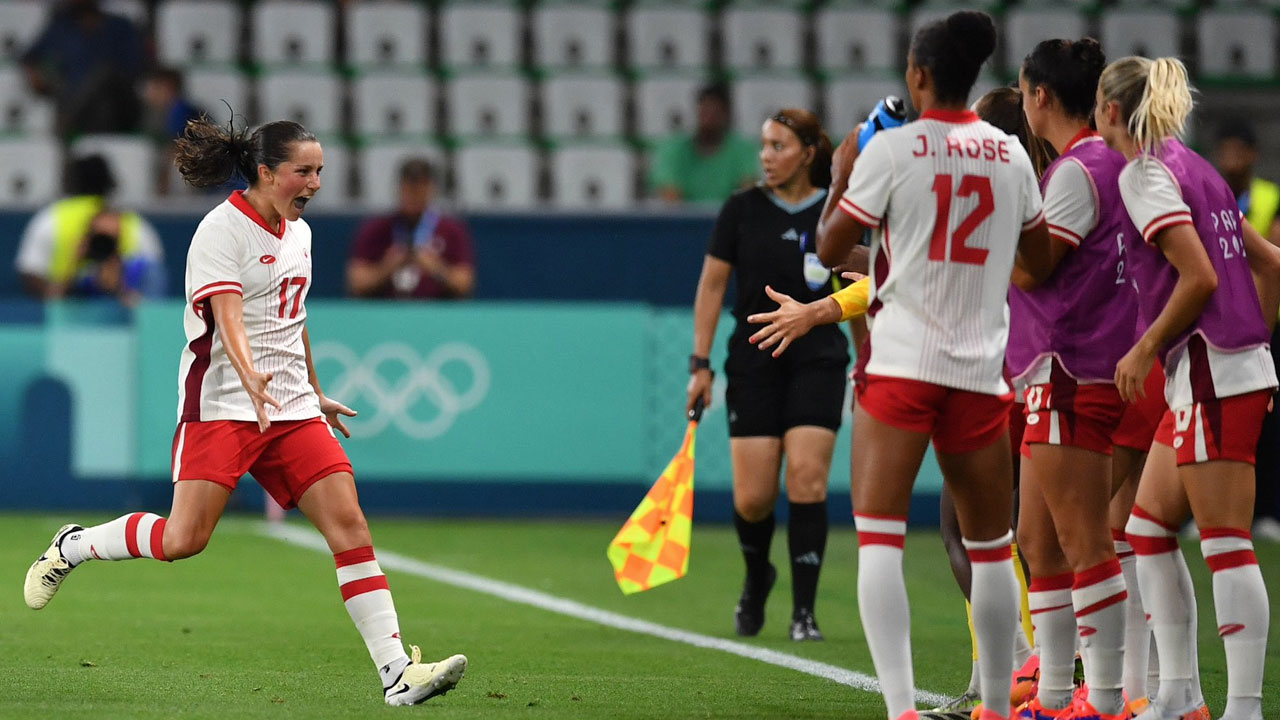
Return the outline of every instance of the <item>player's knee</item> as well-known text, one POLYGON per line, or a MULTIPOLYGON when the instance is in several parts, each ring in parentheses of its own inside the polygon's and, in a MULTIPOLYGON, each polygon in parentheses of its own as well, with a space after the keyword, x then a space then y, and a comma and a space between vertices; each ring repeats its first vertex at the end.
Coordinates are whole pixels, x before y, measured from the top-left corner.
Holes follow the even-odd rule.
POLYGON ((163 541, 165 559, 172 561, 191 557, 203 551, 207 546, 211 534, 198 529, 175 528, 171 526, 166 529, 163 541))

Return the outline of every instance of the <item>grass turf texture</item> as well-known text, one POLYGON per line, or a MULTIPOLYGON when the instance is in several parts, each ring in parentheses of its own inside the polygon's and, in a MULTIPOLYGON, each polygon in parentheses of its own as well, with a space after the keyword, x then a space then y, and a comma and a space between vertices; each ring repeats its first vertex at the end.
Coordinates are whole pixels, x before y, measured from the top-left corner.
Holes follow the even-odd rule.
MULTIPOLYGON (((428 660, 463 651, 472 663, 457 690, 420 708, 385 708, 372 664, 339 599, 331 557, 256 535, 256 521, 227 518, 202 556, 169 565, 147 560, 90 563, 74 573, 48 608, 37 613, 24 607, 17 587, 27 567, 64 519, 24 515, 0 516, 0 569, 11 584, 0 600, 0 718, 238 718, 364 718, 420 713, 441 718, 882 718, 879 696, 764 663, 600 626, 393 571, 389 576, 406 641, 421 645, 428 660)), ((630 598, 620 595, 603 552, 617 527, 615 523, 401 520, 377 519, 372 523, 376 547, 687 630, 732 638, 731 612, 741 585, 741 564, 732 530, 725 526, 696 527, 690 575, 681 581, 630 598)), ((970 652, 964 613, 936 533, 912 533, 908 538, 906 558, 918 686, 937 692, 959 692, 969 680, 970 652)), ((855 605, 856 540, 852 531, 843 528, 832 534, 817 608, 826 643, 795 644, 786 639, 791 606, 784 557, 785 533, 776 535, 773 556, 780 572, 762 635, 749 642, 873 674, 855 605)), ((1208 573, 1192 542, 1187 544, 1200 602, 1202 672, 1211 708, 1221 712, 1225 694, 1224 653, 1215 633, 1208 573)), ((1278 619, 1280 545, 1259 543, 1258 552, 1278 619)), ((1280 644, 1273 630, 1266 670, 1270 688, 1280 679, 1280 644)), ((1273 692, 1264 702, 1264 717, 1280 717, 1280 701, 1273 692)))

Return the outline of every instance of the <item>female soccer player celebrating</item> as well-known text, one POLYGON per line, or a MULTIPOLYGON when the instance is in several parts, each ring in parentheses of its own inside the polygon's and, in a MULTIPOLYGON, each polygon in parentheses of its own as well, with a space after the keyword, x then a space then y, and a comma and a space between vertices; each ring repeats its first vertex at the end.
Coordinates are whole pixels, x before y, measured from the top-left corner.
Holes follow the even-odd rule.
POLYGON ((1267 307, 1261 307, 1250 264, 1274 267, 1274 254, 1242 219, 1230 188, 1209 163, 1178 141, 1193 104, 1185 69, 1177 59, 1128 57, 1110 64, 1099 79, 1095 117, 1100 135, 1129 159, 1118 180, 1125 207, 1146 244, 1135 244, 1128 252, 1143 317, 1152 319, 1142 336, 1117 365, 1114 381, 1127 401, 1136 398, 1158 355, 1164 362, 1168 406, 1145 468, 1126 533, 1138 556, 1138 577, 1160 659, 1159 695, 1142 718, 1165 720, 1196 709, 1191 680, 1195 643, 1190 631, 1191 589, 1170 557, 1179 551, 1174 534, 1190 509, 1200 527, 1202 552, 1212 572, 1216 615, 1228 660, 1228 697, 1224 720, 1260 720, 1263 665, 1269 621, 1268 599, 1250 537, 1254 492, 1254 454, 1261 424, 1278 382, 1269 359, 1267 318, 1275 315, 1274 287, 1263 286, 1267 307))
POLYGON ((1016 254, 1031 285, 1049 275, 1048 238, 1031 161, 1015 139, 981 121, 967 109, 967 97, 982 64, 995 47, 992 19, 979 12, 959 12, 919 29, 911 44, 905 81, 921 120, 874 136, 860 157, 848 137, 836 154, 833 188, 819 230, 819 255, 828 265, 841 261, 867 228, 873 229, 871 272, 873 295, 869 312, 870 338, 859 359, 851 489, 860 544, 858 592, 862 623, 891 718, 914 718, 908 606, 902 568, 902 551, 912 487, 930 439, 953 497, 973 567, 972 605, 979 647, 984 719, 1008 717, 1017 590, 1011 559, 1012 468, 1006 426, 1012 394, 1002 374, 1007 337, 1006 296, 1016 254))
POLYGON ((1111 493, 1112 436, 1126 407, 1113 382, 1116 365, 1133 341, 1137 314, 1136 297, 1125 270, 1125 241, 1136 236, 1120 197, 1118 176, 1126 161, 1089 128, 1097 82, 1105 63, 1097 42, 1088 38, 1077 41, 1049 40, 1039 43, 1023 62, 1020 75, 1024 111, 1033 134, 1048 141, 1059 155, 1041 179, 1055 271, 1046 282, 1031 290, 1011 289, 1008 364, 1016 386, 1024 388, 1026 420, 1020 488, 1019 545, 1031 571, 1030 602, 1040 654, 1038 696, 1030 702, 1028 717, 1059 718, 1072 702, 1077 626, 1090 696, 1074 711, 1077 718, 1120 718, 1124 710, 1122 687, 1126 586, 1112 540, 1106 511, 1111 493))
POLYGON ((422 664, 417 646, 406 656, 388 583, 376 561, 367 524, 358 503, 351 465, 332 428, 350 436, 340 416, 356 414, 322 392, 312 360, 304 301, 311 284, 311 231, 300 215, 321 186, 322 149, 316 137, 296 122, 270 122, 251 133, 229 131, 202 120, 190 122, 177 144, 177 166, 187 182, 198 187, 219 186, 238 174, 248 182, 248 190, 237 191, 203 218, 192 239, 187 261, 185 323, 187 341, 180 360, 178 421, 173 450, 174 497, 169 518, 139 511, 91 528, 66 524, 27 573, 24 598, 32 609, 44 608, 71 570, 87 560, 124 560, 141 557, 172 561, 193 556, 204 549, 239 478, 248 471, 285 508, 297 506, 323 534, 335 558, 341 594, 379 672, 387 705, 414 705, 454 688, 464 674, 468 659, 458 654, 437 663, 422 664))
POLYGON ((689 408, 700 398, 710 404, 712 377, 709 355, 729 277, 736 276, 738 290, 734 313, 739 322, 731 338, 725 369, 729 383, 726 391, 734 481, 734 521, 746 564, 746 580, 734 615, 738 635, 755 636, 763 625, 765 601, 777 575, 769 559, 782 458, 786 457, 786 480, 790 517, 788 531, 793 593, 792 640, 822 640, 814 615, 817 584, 827 537, 826 491, 836 432, 841 420, 848 355, 846 338, 834 327, 826 327, 799 342, 785 358, 774 358, 753 349, 747 341, 751 331, 744 318, 770 304, 765 288, 774 288, 807 300, 825 296, 831 292, 830 273, 813 254, 813 240, 830 176, 831 145, 815 116, 806 110, 784 109, 763 124, 760 157, 765 177, 764 184, 735 194, 725 203, 715 226, 698 285, 694 310, 694 348, 690 361, 689 408))

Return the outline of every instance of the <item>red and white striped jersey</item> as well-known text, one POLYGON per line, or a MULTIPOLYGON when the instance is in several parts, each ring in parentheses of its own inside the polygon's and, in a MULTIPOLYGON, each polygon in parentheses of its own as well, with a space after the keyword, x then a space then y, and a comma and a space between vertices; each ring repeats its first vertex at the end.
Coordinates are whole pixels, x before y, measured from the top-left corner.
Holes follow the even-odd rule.
POLYGON ((189 248, 186 269, 184 323, 187 342, 182 351, 178 379, 178 422, 221 420, 256 421, 254 408, 227 356, 212 312, 211 297, 226 292, 243 296, 243 320, 256 371, 274 373, 266 391, 282 404, 281 410, 266 407, 270 420, 300 420, 320 416, 318 398, 309 382, 302 336, 306 318, 305 299, 311 283, 311 230, 305 222, 280 220, 280 227, 272 229, 238 191, 208 213, 199 224, 189 248))
POLYGON ((875 134, 858 159, 839 207, 860 223, 873 228, 871 255, 872 295, 868 313, 870 356, 864 367, 866 374, 908 378, 973 392, 1002 395, 1011 391, 1002 374, 1008 337, 1007 293, 1019 236, 1024 230, 1043 222, 1042 201, 1031 162, 1017 139, 995 128, 968 111, 928 111, 916 122, 875 134))

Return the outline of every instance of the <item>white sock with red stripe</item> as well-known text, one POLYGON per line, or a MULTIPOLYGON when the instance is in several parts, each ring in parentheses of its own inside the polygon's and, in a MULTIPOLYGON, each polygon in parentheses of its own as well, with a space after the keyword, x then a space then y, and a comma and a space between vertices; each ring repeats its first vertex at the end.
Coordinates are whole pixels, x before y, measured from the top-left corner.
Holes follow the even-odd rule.
POLYGON ((1136 700, 1147 696, 1147 676, 1149 669, 1150 632, 1147 625, 1137 578, 1136 556, 1122 529, 1112 528, 1114 547, 1123 573, 1128 596, 1124 603, 1125 617, 1123 691, 1131 699, 1136 700))
POLYGON ((906 517, 869 516, 855 513, 855 524, 859 537, 858 594, 860 618, 890 718, 896 718, 914 708, 914 682, 910 640, 910 618, 902 564, 906 517))
POLYGON ((1136 504, 1125 529, 1126 536, 1135 551, 1137 575, 1149 627, 1154 637, 1160 664, 1160 679, 1158 687, 1158 700, 1161 706, 1171 711, 1187 708, 1202 700, 1195 672, 1197 606, 1189 572, 1177 541, 1177 527, 1159 520, 1136 504))
POLYGON ((166 519, 155 514, 138 512, 129 514, 106 523, 72 533, 63 538, 59 551, 73 567, 89 559, 110 560, 126 560, 143 557, 165 560, 162 543, 166 519))
POLYGON ((395 682, 409 662, 400 638, 398 619, 387 581, 378 564, 372 546, 363 546, 335 554, 338 582, 345 606, 357 629, 360 633, 381 676, 384 688, 395 682))
POLYGON ((1118 559, 1113 558, 1076 574, 1072 592, 1072 598, 1080 640, 1080 646, 1089 693, 1089 701, 1101 714, 1112 715, 1120 714, 1124 708, 1123 693, 1125 600, 1127 595, 1123 572, 1118 559))
POLYGON ((1267 591, 1260 570, 1249 531, 1227 528, 1206 528, 1201 531, 1201 546, 1206 562, 1212 571, 1214 602, 1219 635, 1223 638, 1226 653, 1228 682, 1227 703, 1223 718, 1229 720, 1260 719, 1263 672, 1269 626, 1269 608, 1267 591))
POLYGON ((1040 672, 1037 695, 1043 707, 1050 710, 1063 709, 1070 704, 1074 687, 1074 670, 1076 635, 1076 625, 1072 599, 1073 573, 1047 577, 1032 577, 1027 593, 1034 627, 1036 643, 1040 650, 1040 672))
POLYGON ((1018 616, 1020 602, 1018 582, 1011 561, 1012 532, 1008 532, 1002 537, 988 541, 962 540, 971 564, 971 604, 974 630, 977 640, 981 679, 980 690, 984 708, 988 708, 998 717, 1005 718, 1011 687, 1011 681, 1014 668, 1014 641, 1016 629, 1020 627, 1018 616))

